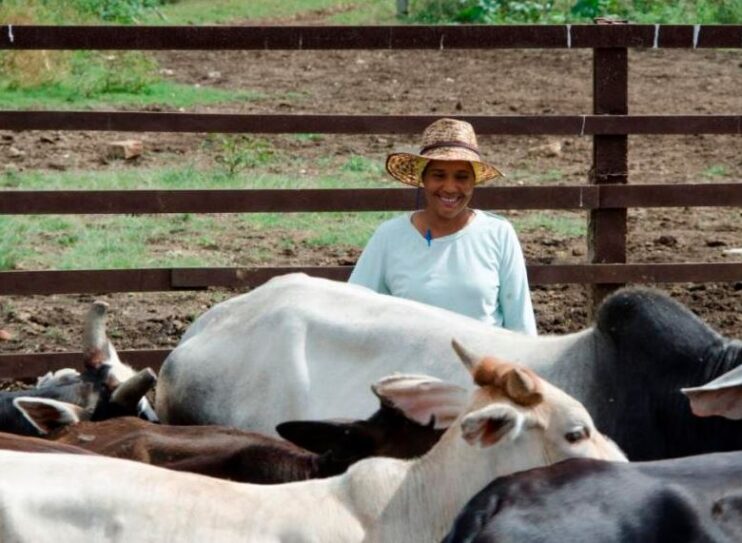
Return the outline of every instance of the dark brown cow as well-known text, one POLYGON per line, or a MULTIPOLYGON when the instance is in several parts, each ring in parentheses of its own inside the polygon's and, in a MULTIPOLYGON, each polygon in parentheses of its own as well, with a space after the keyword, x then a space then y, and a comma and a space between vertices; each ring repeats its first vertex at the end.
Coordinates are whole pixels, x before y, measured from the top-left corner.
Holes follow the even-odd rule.
MULTIPOLYGON (((35 421, 39 426, 58 427, 47 436, 57 444, 68 444, 102 455, 135 460, 180 471, 186 471, 244 482, 271 484, 332 476, 344 472, 352 463, 370 456, 386 456, 405 458, 421 456, 433 446, 451 421, 431 421, 427 426, 411 421, 384 400, 384 392, 373 388, 381 401, 380 409, 367 420, 346 422, 326 421, 291 421, 278 426, 279 433, 310 451, 279 439, 233 428, 217 426, 181 426, 159 425, 131 417, 122 417, 94 423, 83 421, 68 426, 55 421, 53 408, 32 411, 27 408, 36 405, 38 400, 19 398, 16 402, 17 408, 30 418, 41 416, 45 420, 35 421)), ((424 382, 434 382, 424 376, 424 382)), ((421 376, 410 376, 420 381, 421 376)))
POLYGON ((64 443, 58 443, 40 438, 0 432, 0 449, 24 452, 58 453, 79 454, 91 455, 96 454, 85 449, 64 443))

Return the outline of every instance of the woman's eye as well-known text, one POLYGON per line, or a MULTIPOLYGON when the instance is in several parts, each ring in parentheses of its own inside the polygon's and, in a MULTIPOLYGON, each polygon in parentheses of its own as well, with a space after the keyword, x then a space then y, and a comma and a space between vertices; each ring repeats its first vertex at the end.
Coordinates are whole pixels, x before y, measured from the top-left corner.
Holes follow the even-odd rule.
POLYGON ((564 437, 569 443, 573 444, 588 438, 590 437, 590 431, 588 427, 582 426, 574 429, 566 433, 564 437))

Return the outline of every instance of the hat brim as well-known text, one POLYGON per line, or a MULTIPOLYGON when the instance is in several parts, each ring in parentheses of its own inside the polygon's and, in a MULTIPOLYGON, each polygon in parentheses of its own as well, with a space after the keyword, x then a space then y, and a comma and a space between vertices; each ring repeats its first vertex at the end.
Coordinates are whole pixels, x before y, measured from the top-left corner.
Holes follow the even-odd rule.
POLYGON ((422 185, 422 173, 429 162, 433 160, 454 161, 465 161, 471 163, 475 176, 475 184, 480 184, 502 176, 501 172, 492 165, 479 159, 479 155, 469 150, 458 148, 441 148, 423 155, 406 152, 398 152, 388 155, 386 163, 386 170, 392 177, 401 182, 416 187, 422 185))

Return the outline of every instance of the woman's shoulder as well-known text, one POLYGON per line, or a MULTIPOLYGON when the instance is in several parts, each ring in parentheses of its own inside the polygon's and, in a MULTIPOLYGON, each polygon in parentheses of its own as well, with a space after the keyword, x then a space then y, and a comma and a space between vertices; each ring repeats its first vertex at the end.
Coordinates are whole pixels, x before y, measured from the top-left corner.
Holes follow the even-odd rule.
POLYGON ((491 211, 477 210, 474 211, 477 215, 478 220, 477 222, 481 228, 491 231, 506 233, 514 232, 514 228, 508 219, 491 211))
POLYGON ((376 229, 376 233, 381 235, 400 232, 398 231, 409 228, 411 213, 404 213, 404 214, 396 216, 381 223, 376 229))

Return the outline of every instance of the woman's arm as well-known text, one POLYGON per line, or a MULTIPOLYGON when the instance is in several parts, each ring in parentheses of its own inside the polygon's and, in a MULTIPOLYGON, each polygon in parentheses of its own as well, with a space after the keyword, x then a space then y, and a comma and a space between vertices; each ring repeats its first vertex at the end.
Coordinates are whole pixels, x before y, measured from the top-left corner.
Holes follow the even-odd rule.
POLYGON ((364 249, 348 281, 349 283, 365 286, 377 292, 384 294, 391 294, 385 280, 385 256, 386 238, 383 233, 382 228, 378 228, 374 233, 364 249))
POLYGON ((516 233, 512 226, 508 223, 502 245, 502 260, 500 268, 500 288, 498 300, 503 317, 503 327, 511 330, 525 333, 533 336, 537 335, 537 329, 530 294, 524 257, 516 233))

